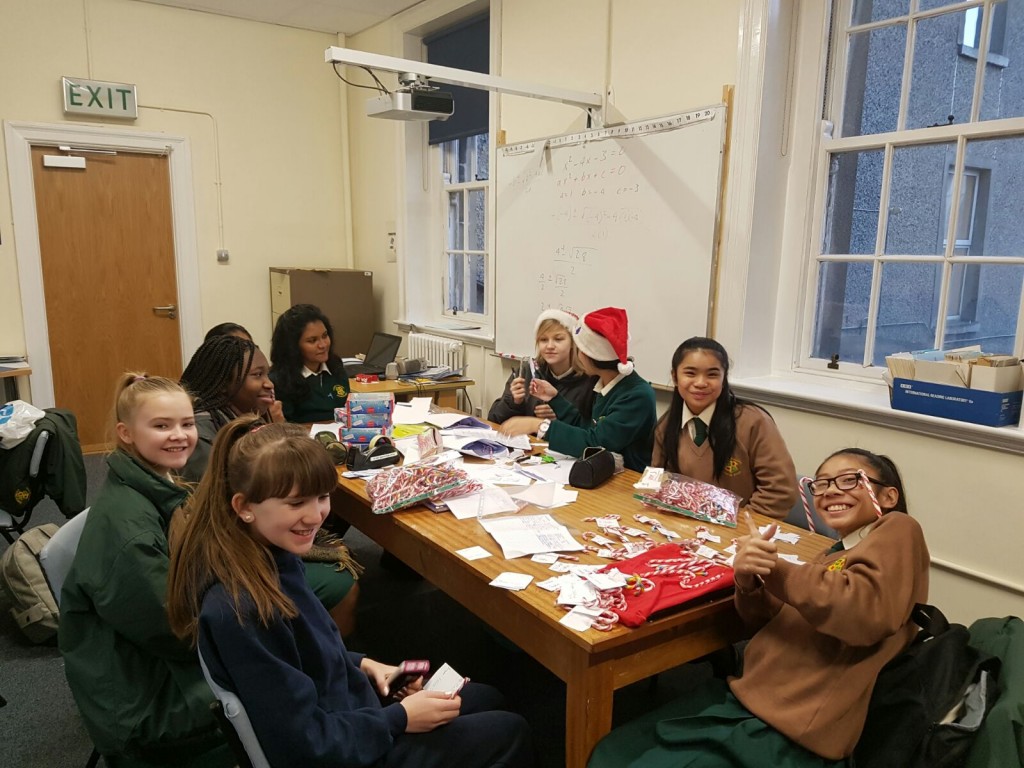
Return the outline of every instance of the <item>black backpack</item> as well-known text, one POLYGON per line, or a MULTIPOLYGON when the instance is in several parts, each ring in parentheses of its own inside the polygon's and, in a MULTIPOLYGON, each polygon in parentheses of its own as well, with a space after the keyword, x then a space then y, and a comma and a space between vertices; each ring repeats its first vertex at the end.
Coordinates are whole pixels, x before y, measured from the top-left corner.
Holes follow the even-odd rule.
POLYGON ((851 764, 855 768, 944 768, 964 765, 973 738, 998 695, 997 682, 1000 660, 969 646, 969 631, 962 625, 949 623, 935 606, 917 604, 911 618, 921 629, 910 647, 881 670, 872 694, 865 725, 851 764))

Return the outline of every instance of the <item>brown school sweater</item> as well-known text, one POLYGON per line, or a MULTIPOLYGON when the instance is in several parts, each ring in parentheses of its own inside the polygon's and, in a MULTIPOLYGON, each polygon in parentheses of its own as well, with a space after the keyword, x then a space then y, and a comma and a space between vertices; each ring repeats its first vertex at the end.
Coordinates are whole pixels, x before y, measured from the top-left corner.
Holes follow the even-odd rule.
MULTIPOLYGON (((676 424, 671 427, 681 429, 678 446, 678 466, 681 474, 731 491, 742 498, 741 507, 778 519, 784 519, 799 497, 794 464, 783 439, 774 421, 765 411, 753 406, 740 406, 736 411, 736 441, 733 455, 718 479, 713 478, 714 457, 709 439, 701 447, 694 444, 688 429, 676 424)), ((665 467, 663 444, 664 430, 669 427, 663 417, 656 429, 652 461, 652 466, 665 467)))
POLYGON ((743 677, 729 680, 733 693, 753 714, 805 748, 827 759, 837 760, 851 755, 862 731, 873 686, 881 668, 909 645, 918 630, 909 618, 915 603, 928 601, 929 554, 918 522, 902 512, 889 512, 856 546, 844 551, 822 553, 811 563, 796 565, 780 560, 762 586, 748 594, 735 593, 735 605, 746 623, 761 627, 745 649, 743 677))

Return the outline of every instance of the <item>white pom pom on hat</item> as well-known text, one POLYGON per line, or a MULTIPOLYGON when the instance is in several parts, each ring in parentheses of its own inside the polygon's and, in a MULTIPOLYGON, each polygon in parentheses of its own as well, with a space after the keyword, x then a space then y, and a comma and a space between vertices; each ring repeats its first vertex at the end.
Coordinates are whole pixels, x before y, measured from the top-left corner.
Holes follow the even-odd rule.
POLYGON ((588 313, 576 326, 574 336, 577 347, 593 361, 617 361, 619 373, 626 375, 631 374, 635 367, 628 357, 628 319, 625 309, 608 307, 588 313))

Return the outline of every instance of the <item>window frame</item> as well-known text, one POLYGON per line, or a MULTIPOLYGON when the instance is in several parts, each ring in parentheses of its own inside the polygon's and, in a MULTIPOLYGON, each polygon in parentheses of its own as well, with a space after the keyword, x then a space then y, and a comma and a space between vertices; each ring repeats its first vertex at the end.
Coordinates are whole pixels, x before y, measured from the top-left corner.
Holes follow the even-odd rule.
MULTIPOLYGON (((942 284, 937 306, 946 307, 952 264, 1024 264, 1024 257, 954 256, 955 244, 949 244, 957 217, 948 215, 944 255, 920 257, 888 255, 885 249, 893 151, 898 148, 956 141, 952 199, 959 200, 967 140, 1024 135, 1024 116, 978 122, 985 77, 975 77, 970 122, 906 130, 916 29, 910 18, 924 19, 949 13, 994 5, 997 0, 966 0, 963 7, 955 3, 860 25, 848 24, 854 0, 837 0, 833 9, 831 42, 827 45, 829 70, 824 74, 826 86, 822 100, 823 126, 812 149, 814 156, 809 227, 803 262, 803 309, 798 324, 799 349, 794 356, 794 372, 820 373, 837 370, 851 378, 879 382, 884 367, 870 364, 874 352, 882 271, 886 263, 930 262, 942 264, 942 284), (831 126, 842 126, 846 101, 848 44, 851 34, 888 26, 901 21, 907 22, 906 50, 910 53, 904 57, 897 129, 891 132, 834 138, 831 126), (884 157, 875 250, 871 255, 822 254, 822 239, 828 217, 829 165, 832 154, 881 148, 884 157), (867 262, 873 265, 862 362, 836 361, 813 356, 818 287, 822 265, 830 262, 867 262)), ((1024 352, 1024 298, 1017 319, 1014 347, 1017 354, 1024 352)), ((944 337, 948 319, 944 310, 937 313, 934 341, 937 347, 944 337)), ((987 27, 993 14, 982 15, 981 40, 988 41, 987 27)))

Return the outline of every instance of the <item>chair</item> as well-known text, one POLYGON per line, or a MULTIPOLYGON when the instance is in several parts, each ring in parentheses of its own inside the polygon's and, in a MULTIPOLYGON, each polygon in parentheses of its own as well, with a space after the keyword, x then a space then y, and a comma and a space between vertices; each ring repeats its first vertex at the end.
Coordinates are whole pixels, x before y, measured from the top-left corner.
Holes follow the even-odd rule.
MULTIPOLYGON (((69 571, 90 510, 86 508, 59 528, 55 534, 40 550, 39 559, 43 572, 58 607, 60 603, 62 586, 69 571)), ((86 768, 96 768, 99 758, 99 754, 94 747, 86 764, 86 768)))
MULTIPOLYGON (((22 512, 10 512, 0 509, 0 533, 9 543, 13 543, 16 537, 21 535, 30 520, 32 506, 22 512)), ((28 478, 33 480, 39 477, 46 448, 50 436, 49 432, 44 430, 40 434, 35 443, 30 461, 28 478)))
POLYGON ((75 555, 88 515, 89 509, 87 508, 61 526, 40 551, 39 559, 48 584, 59 608, 62 587, 75 555))
POLYGON ((236 694, 221 687, 212 677, 201 652, 198 652, 199 660, 204 676, 217 700, 212 706, 220 724, 239 761, 239 768, 270 768, 244 707, 236 694))

